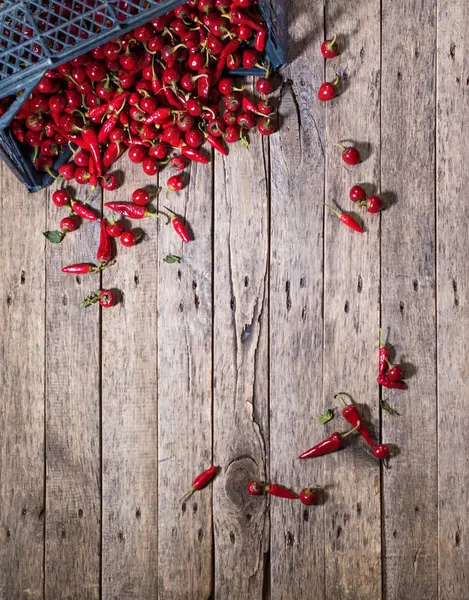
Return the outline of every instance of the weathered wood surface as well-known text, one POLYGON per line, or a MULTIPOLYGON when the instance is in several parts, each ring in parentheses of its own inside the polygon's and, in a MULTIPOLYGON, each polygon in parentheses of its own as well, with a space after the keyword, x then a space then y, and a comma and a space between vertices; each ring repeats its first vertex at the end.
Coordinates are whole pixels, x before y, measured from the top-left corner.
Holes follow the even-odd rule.
POLYGON ((42 598, 43 590, 44 498, 44 429, 45 289, 45 240, 40 232, 45 226, 46 213, 45 208, 46 192, 29 197, 4 165, 0 164, 0 253, 2 266, 0 278, 0 320, 2 333, 0 349, 0 598, 18 600, 26 596, 42 598))
MULTIPOLYGON (((323 406, 337 405, 339 417, 326 426, 327 432, 348 430, 350 426, 341 416, 341 401, 332 399, 335 392, 346 392, 359 407, 366 421, 377 431, 378 419, 378 387, 376 383, 377 334, 379 326, 379 232, 380 216, 363 213, 361 219, 366 231, 362 236, 345 226, 326 208, 324 226, 324 369, 323 406)), ((326 155, 326 202, 343 211, 348 211, 360 218, 359 212, 349 199, 349 190, 355 183, 363 184, 368 194, 380 191, 380 18, 379 3, 369 0, 362 2, 351 11, 348 1, 336 0, 327 3, 325 21, 328 38, 337 30, 342 44, 341 56, 326 62, 326 80, 332 80, 336 72, 341 78, 338 98, 327 104, 325 149, 326 155), (345 166, 335 142, 354 143, 360 150, 362 163, 354 167, 345 166)), ((329 497, 325 507, 325 599, 340 597, 349 600, 375 600, 381 597, 381 540, 379 463, 370 453, 369 446, 358 436, 354 436, 345 450, 324 458, 324 483, 329 486, 329 497)))
MULTIPOLYGON (((323 412, 322 384, 323 372, 323 327, 322 310, 323 288, 323 224, 325 109, 316 98, 316 91, 323 79, 324 62, 318 48, 323 37, 322 2, 307 1, 294 3, 289 17, 292 24, 291 63, 285 74, 285 82, 280 91, 281 129, 270 141, 271 196, 270 297, 270 473, 273 481, 299 489, 313 484, 324 485, 322 461, 298 461, 298 455, 323 437, 324 429, 314 417, 323 412), (318 16, 312 24, 311 12, 318 16)), ((324 506, 312 510, 298 502, 278 501, 275 497, 271 503, 271 597, 280 600, 287 595, 297 598, 325 598, 324 548, 324 506)))
POLYGON ((469 107, 467 91, 469 60, 466 40, 469 23, 469 7, 465 4, 443 1, 438 5, 437 104, 437 149, 436 160, 437 186, 436 190, 437 212, 437 328, 438 424, 439 536, 439 598, 454 600, 466 597, 469 589, 469 547, 468 543, 469 529, 467 514, 469 482, 468 456, 469 448, 466 432, 469 426, 467 412, 464 408, 469 371, 468 350, 469 325, 467 312, 469 276, 467 249, 469 210, 466 194, 467 184, 467 159, 469 130, 466 117, 469 107))
MULTIPOLYGON (((141 223, 147 238, 134 248, 118 247, 118 263, 100 276, 70 277, 59 272, 63 264, 95 258, 99 229, 87 222, 59 246, 46 245, 40 231, 55 228, 63 212, 53 206, 46 192, 29 197, 3 166, 1 170, 0 232, 2 342, 0 346, 0 600, 154 600, 340 599, 345 600, 465 600, 469 589, 467 510, 468 465, 467 420, 463 400, 467 371, 467 212, 465 197, 468 9, 462 0, 414 2, 365 0, 352 6, 343 0, 326 2, 299 0, 289 3, 291 63, 275 95, 280 101, 281 129, 268 141, 253 133, 249 152, 233 146, 227 160, 217 154, 209 167, 191 165, 189 187, 164 201, 189 221, 196 239, 184 246, 171 229, 151 220, 141 223), (333 404, 335 391, 347 391, 362 408, 377 440, 395 444, 398 453, 383 470, 357 435, 342 453, 300 463, 297 454, 333 431, 349 428, 340 415, 324 427, 313 418, 333 404), (323 206, 324 201, 351 211, 348 190, 355 182, 384 195, 386 210, 379 216, 363 214, 367 232, 363 237, 348 230, 323 206), (308 510, 299 503, 248 496, 245 485, 253 476, 300 488, 313 483, 327 488, 323 504, 308 510), (409 391, 379 391, 375 378, 380 324, 398 360, 407 364, 409 391), (101 285, 123 290, 123 302, 113 309, 79 308, 80 299, 101 285), (213 486, 180 503, 195 474, 213 463, 221 467, 213 486), (344 168, 334 141, 357 141, 366 160, 356 168, 344 168), (343 78, 340 97, 327 105, 317 103, 316 87, 337 72, 343 78), (338 32, 342 55, 325 64, 318 52, 324 32, 338 32), (380 394, 402 414, 395 418, 379 410, 380 394), (162 262, 169 253, 183 257, 180 265, 162 262)), ((142 176, 140 167, 124 161, 127 181, 115 197, 128 199, 133 188, 158 181, 142 176)))

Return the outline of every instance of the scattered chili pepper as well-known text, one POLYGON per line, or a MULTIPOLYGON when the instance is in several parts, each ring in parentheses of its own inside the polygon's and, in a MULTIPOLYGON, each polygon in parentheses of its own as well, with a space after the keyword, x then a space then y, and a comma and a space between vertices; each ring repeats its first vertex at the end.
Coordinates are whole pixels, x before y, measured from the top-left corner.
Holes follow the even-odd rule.
POLYGON ((386 444, 379 444, 374 447, 374 448, 373 452, 374 456, 380 459, 384 459, 389 458, 391 454, 391 450, 389 446, 386 444))
POLYGON ((260 482, 256 481, 252 481, 248 483, 248 494, 256 496, 261 495, 264 493, 264 489, 260 482))
POLYGON ((382 331, 380 328, 379 333, 379 374, 380 376, 385 374, 387 367, 387 362, 389 358, 389 353, 388 349, 384 343, 383 345, 382 335, 382 331))
POLYGON ((80 304, 81 308, 85 308, 94 304, 98 303, 104 308, 108 308, 114 306, 117 302, 117 298, 115 294, 112 290, 104 289, 102 290, 98 290, 89 294, 80 304))
POLYGON ((106 219, 102 217, 100 225, 100 240, 98 249, 97 254, 97 259, 101 261, 106 262, 110 261, 112 257, 112 251, 111 238, 107 230, 108 225, 106 219))
POLYGON ((336 432, 332 433, 330 437, 322 441, 303 453, 299 457, 300 459, 311 458, 328 454, 343 448, 343 439, 356 431, 360 425, 359 421, 358 424, 351 430, 343 434, 336 432))
POLYGON ((389 360, 386 360, 388 369, 386 373, 386 378, 387 376, 390 380, 395 381, 401 380, 405 377, 404 376, 403 370, 401 366, 396 364, 396 365, 392 364, 389 360))
POLYGON ((343 224, 357 232, 364 233, 364 230, 350 214, 340 212, 335 209, 331 206, 326 204, 326 205, 340 220, 343 224))
POLYGON ((187 158, 193 161, 198 162, 202 164, 208 164, 208 159, 200 152, 188 146, 184 145, 180 147, 181 154, 187 158))
POLYGON ((382 386, 387 388, 394 389, 406 390, 407 386, 405 382, 401 381, 394 381, 388 378, 387 376, 383 375, 379 375, 377 378, 377 382, 382 386))
POLYGON ((103 263, 96 265, 89 263, 79 263, 70 265, 62 268, 62 272, 66 273, 77 274, 89 274, 96 273, 113 264, 113 260, 107 263, 103 263))
POLYGON ((83 141, 87 146, 89 150, 93 160, 96 167, 96 172, 97 176, 102 175, 103 169, 102 161, 97 134, 95 130, 91 126, 82 131, 82 137, 83 141))
POLYGON ((190 237, 187 229, 180 217, 179 217, 169 209, 167 207, 163 207, 167 210, 171 217, 171 221, 173 225, 174 230, 178 235, 185 243, 189 243, 190 237))
POLYGON ((215 476, 219 467, 212 466, 207 469, 198 475, 192 482, 192 486, 181 499, 180 502, 185 501, 196 491, 203 489, 215 476))
POLYGON ((301 491, 299 496, 300 500, 303 504, 308 506, 312 505, 316 503, 318 499, 318 489, 314 487, 308 487, 301 490, 301 491))
POLYGON ((295 492, 289 489, 277 484, 267 483, 264 487, 265 492, 271 495, 283 498, 290 499, 299 499, 299 495, 295 492))
MULTIPOLYGON (((120 202, 108 202, 104 204, 104 206, 115 212, 119 213, 129 218, 134 219, 142 219, 148 217, 155 217, 160 219, 164 221, 164 217, 160 214, 147 211, 145 206, 137 205, 132 203, 120 202)), ((166 222, 170 222, 169 221, 166 217, 166 222)))
POLYGON ((335 393, 334 398, 338 397, 341 399, 345 406, 342 410, 342 414, 346 421, 350 423, 354 427, 358 425, 358 431, 368 444, 370 447, 374 447, 374 443, 370 432, 368 428, 364 422, 357 408, 354 404, 347 404, 344 399, 341 393, 335 393))
POLYGON ((89 208, 81 202, 71 199, 70 198, 71 206, 72 210, 77 214, 83 218, 87 220, 93 221, 97 221, 98 219, 97 215, 89 208))

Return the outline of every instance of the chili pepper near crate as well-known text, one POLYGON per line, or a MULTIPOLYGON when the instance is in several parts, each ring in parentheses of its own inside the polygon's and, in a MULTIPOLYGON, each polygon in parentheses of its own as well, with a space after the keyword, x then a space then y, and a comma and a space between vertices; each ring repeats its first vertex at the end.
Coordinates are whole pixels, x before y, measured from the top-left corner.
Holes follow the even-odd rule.
POLYGON ((190 490, 181 498, 181 502, 186 500, 196 491, 203 489, 215 476, 219 467, 212 466, 207 469, 198 475, 193 481, 190 490))

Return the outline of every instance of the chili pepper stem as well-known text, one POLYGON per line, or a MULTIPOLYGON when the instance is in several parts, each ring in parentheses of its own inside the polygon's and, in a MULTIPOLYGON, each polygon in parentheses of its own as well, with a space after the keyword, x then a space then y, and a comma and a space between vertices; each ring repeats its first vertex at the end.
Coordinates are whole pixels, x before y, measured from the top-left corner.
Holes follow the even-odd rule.
POLYGON ((341 434, 342 439, 343 438, 347 437, 351 434, 358 430, 361 424, 361 421, 358 421, 355 427, 347 432, 343 434, 341 434))
POLYGON ((332 38, 328 44, 326 44, 326 47, 329 49, 327 50, 331 50, 335 44, 337 38, 337 34, 334 33, 332 38))
POLYGON ((327 204, 326 205, 336 216, 340 218, 341 214, 338 210, 334 209, 331 205, 327 204))
POLYGON ((95 186, 91 186, 90 189, 90 191, 88 195, 84 201, 83 204, 88 204, 96 189, 96 187, 95 186))
POLYGON ((58 180, 56 179, 61 179, 61 176, 57 176, 53 174, 49 167, 46 167, 45 170, 46 173, 52 178, 56 181, 58 180))
POLYGON ((195 492, 195 488, 192 488, 187 492, 180 498, 180 502, 184 502, 188 500, 193 494, 195 492))
POLYGON ((334 398, 339 397, 342 401, 345 406, 349 406, 344 399, 341 393, 335 393, 334 396, 334 398))

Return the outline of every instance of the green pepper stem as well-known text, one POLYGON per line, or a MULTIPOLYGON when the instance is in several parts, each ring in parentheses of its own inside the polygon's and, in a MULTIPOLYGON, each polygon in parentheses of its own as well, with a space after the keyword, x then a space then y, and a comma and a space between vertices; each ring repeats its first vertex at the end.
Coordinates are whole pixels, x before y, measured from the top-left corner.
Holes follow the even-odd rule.
POLYGON ((336 42, 337 36, 337 35, 338 34, 334 33, 332 38, 328 44, 326 44, 327 49, 330 50, 332 49, 336 42))
POLYGON ((347 437, 351 434, 358 430, 361 424, 361 421, 358 421, 355 427, 347 432, 339 435, 343 438, 347 437))
POLYGON ((341 217, 341 213, 332 207, 331 205, 327 204, 325 205, 339 218, 341 217))

